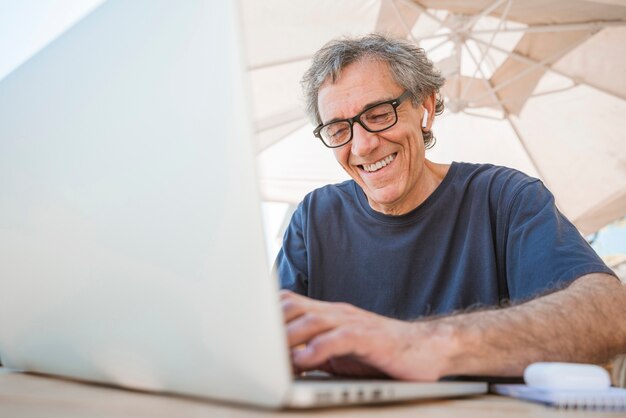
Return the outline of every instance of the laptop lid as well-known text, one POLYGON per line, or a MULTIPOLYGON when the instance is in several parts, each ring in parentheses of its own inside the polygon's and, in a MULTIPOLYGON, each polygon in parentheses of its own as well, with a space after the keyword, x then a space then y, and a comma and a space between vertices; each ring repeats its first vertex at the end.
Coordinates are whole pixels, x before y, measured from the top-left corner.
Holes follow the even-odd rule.
POLYGON ((0 359, 5 366, 37 372, 68 376, 140 389, 162 391, 270 406, 281 405, 288 393, 291 378, 276 282, 270 277, 265 252, 247 102, 245 98, 236 2, 109 0, 0 82, 0 347, 0 359))

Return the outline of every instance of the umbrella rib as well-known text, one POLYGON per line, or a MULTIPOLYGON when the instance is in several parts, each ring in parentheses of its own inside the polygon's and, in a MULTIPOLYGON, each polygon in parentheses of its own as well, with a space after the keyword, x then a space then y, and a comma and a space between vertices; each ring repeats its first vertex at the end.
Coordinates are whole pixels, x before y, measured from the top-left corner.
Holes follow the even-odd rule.
MULTIPOLYGON (((542 63, 541 67, 554 73, 572 80, 575 84, 582 85, 586 85, 607 94, 620 99, 626 99, 626 96, 622 96, 605 88, 577 78, 562 71, 542 63)), ((534 64, 539 64, 539 62, 527 56, 514 51, 508 51, 493 44, 492 48, 497 51, 508 55, 512 58, 524 63, 533 65, 534 64)), ((471 39, 479 44, 484 44, 484 42, 476 38, 471 39)), ((595 33, 591 33, 589 37, 590 37, 595 33)))
POLYGON ((455 50, 455 54, 457 58, 457 65, 456 72, 457 76, 455 86, 456 86, 455 93, 455 97, 460 97, 461 87, 461 63, 463 44, 458 37, 453 39, 455 50))
MULTIPOLYGON (((432 52, 449 42, 451 40, 448 38, 446 39, 445 39, 439 43, 432 47, 425 51, 428 54, 432 52)), ((447 34, 446 35, 447 37, 447 34)), ((416 42, 417 44, 417 41, 416 42)))
MULTIPOLYGON (((545 69, 551 71, 555 71, 546 63, 553 61, 567 53, 590 38, 595 33, 589 33, 586 37, 582 38, 577 41, 541 60, 542 61, 537 61, 519 54, 514 51, 507 51, 495 46, 493 48, 507 54, 512 58, 520 58, 521 61, 530 66, 512 77, 494 87, 494 92, 498 91, 518 80, 524 77, 530 73, 539 69, 545 69)), ((471 37, 473 41, 479 44, 486 45, 484 41, 471 37)), ((480 101, 488 95, 487 93, 479 97, 471 100, 473 101, 480 101)), ((573 78, 565 75, 569 79, 573 78)))
MULTIPOLYGON (((510 97, 506 99, 498 99, 494 102, 490 102, 481 104, 469 104, 468 102, 467 108, 475 108, 488 107, 494 105, 503 105, 526 97, 525 95, 516 95, 510 97)), ((551 90, 543 92, 530 95, 531 98, 563 92, 571 89, 577 86, 575 83, 570 86, 551 90)))
POLYGON ((591 83, 587 81, 578 79, 574 76, 568 75, 560 71, 555 70, 550 67, 550 71, 551 71, 557 74, 568 78, 572 80, 575 85, 584 85, 599 91, 603 93, 622 100, 626 100, 626 95, 620 95, 619 93, 609 90, 604 87, 591 83))
MULTIPOLYGON (((578 228, 577 222, 582 219, 584 220, 586 217, 590 217, 590 214, 592 214, 599 209, 605 208, 615 201, 621 199, 626 192, 626 187, 623 187, 610 196, 606 197, 601 201, 590 207, 585 210, 577 216, 575 222, 573 219, 572 221, 578 228)), ((623 212, 615 218, 608 221, 604 221, 602 226, 598 230, 612 222, 616 221, 623 218, 626 213, 623 212)))
MULTIPOLYGON (((488 80, 484 73, 482 69, 477 65, 477 69, 478 68, 482 77, 482 81, 486 86, 488 91, 495 100, 500 109, 504 114, 506 111, 501 103, 499 98, 494 90, 492 83, 488 80)), ((465 47, 471 59, 476 63, 476 58, 466 44, 465 47)))
POLYGON ((468 110, 464 108, 463 113, 472 117, 476 117, 490 120, 501 121, 506 117, 503 116, 497 117, 484 114, 467 111, 468 110))
POLYGON ((530 152, 523 138, 518 129, 510 117, 509 113, 505 113, 505 118, 508 122, 513 131, 522 147, 523 147, 526 154, 528 158, 536 172, 549 189, 549 183, 546 178, 543 174, 538 165, 536 161, 530 152))
MULTIPOLYGON (((546 59, 538 61, 526 55, 521 54, 513 50, 511 51, 507 50, 496 45, 492 45, 492 49, 507 55, 516 60, 526 64, 533 65, 537 65, 542 67, 546 69, 554 71, 543 61, 547 61, 546 59)), ((487 43, 473 36, 469 38, 478 44, 485 46, 487 43)), ((558 53, 564 53, 565 51, 564 49, 553 56, 548 58, 555 58, 558 53)), ((564 75, 569 78, 571 77, 564 75)), ((588 38, 583 39, 587 40, 588 38)))
POLYGON ((449 37, 450 35, 449 31, 445 33, 435 34, 425 36, 421 36, 416 38, 414 36, 413 40, 417 43, 419 43, 421 41, 439 38, 444 37, 449 37))
POLYGON ((506 1, 510 2, 504 14, 504 15, 508 14, 508 9, 510 5, 511 0, 495 0, 488 6, 479 13, 472 16, 472 18, 459 30, 462 32, 468 31, 474 26, 477 21, 491 13, 503 3, 506 1))
MULTIPOLYGON (((463 99, 468 92, 475 78, 476 74, 480 71, 481 75, 486 78, 481 66, 483 62, 488 55, 489 51, 493 44, 493 42, 503 24, 505 24, 506 18, 510 10, 512 0, 508 0, 507 4, 504 11, 501 16, 498 25, 496 29, 493 33, 490 39, 489 44, 483 52, 481 49, 481 60, 477 63, 472 54, 472 58, 476 66, 474 73, 460 95, 460 99, 463 99)), ((470 51, 466 43, 466 49, 469 53, 470 51)), ((498 5, 502 3, 499 1, 498 5)), ((477 21, 476 19, 474 23, 477 21)))
POLYGON ((419 3, 409 0, 401 0, 401 1, 410 6, 418 9, 418 10, 437 22, 443 27, 448 27, 443 20, 439 18, 430 12, 427 8, 423 6, 419 3))
POLYGON ((408 25, 402 16, 396 5, 396 0, 392 0, 391 3, 392 8, 396 17, 399 21, 403 27, 409 38, 416 44, 418 44, 418 43, 415 39, 412 34, 411 28, 408 27, 408 25))
MULTIPOLYGON (((497 32, 503 33, 512 33, 516 32, 535 33, 574 31, 589 30, 600 30, 606 27, 619 26, 626 26, 626 21, 618 20, 620 21, 597 21, 584 23, 566 24, 536 25, 514 28, 508 28, 497 32)), ((486 29, 482 30, 472 31, 473 34, 479 34, 479 35, 492 33, 498 31, 491 29, 486 29)))

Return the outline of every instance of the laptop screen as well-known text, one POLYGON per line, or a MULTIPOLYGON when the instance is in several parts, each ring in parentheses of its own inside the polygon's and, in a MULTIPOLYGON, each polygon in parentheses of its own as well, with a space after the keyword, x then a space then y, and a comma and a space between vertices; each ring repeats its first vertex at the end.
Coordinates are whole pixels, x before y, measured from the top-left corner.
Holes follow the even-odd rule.
POLYGON ((264 243, 240 47, 237 10, 231 2, 189 1, 182 2, 160 1, 107 1, 0 83, 0 296, 0 357, 5 365, 26 370, 70 376, 143 389, 175 392, 274 405, 280 402, 291 379, 275 280, 269 276, 264 243))

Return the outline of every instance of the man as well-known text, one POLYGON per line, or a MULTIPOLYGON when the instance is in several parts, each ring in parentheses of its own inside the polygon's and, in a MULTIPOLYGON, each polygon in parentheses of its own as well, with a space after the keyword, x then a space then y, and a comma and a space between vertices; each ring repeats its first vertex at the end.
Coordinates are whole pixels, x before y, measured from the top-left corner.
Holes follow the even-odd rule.
POLYGON ((444 81, 421 50, 406 42, 375 35, 332 41, 316 54, 303 82, 309 115, 319 124, 314 133, 329 149, 353 180, 315 190, 305 198, 293 215, 275 265, 285 290, 281 297, 295 370, 321 369, 343 375, 383 375, 406 380, 435 380, 447 375, 485 375, 520 376, 527 365, 537 361, 603 362, 616 353, 626 352, 626 291, 574 228, 555 208, 553 197, 539 181, 514 170, 495 166, 455 163, 447 166, 426 160, 424 150, 434 142, 432 128, 435 115, 444 111, 438 92, 444 81))

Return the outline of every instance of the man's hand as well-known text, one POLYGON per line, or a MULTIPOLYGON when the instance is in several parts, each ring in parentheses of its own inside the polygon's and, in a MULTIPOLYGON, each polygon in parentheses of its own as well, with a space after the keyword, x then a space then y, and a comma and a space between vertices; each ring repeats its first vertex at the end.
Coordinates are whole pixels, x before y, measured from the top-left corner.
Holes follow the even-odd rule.
POLYGON ((404 380, 436 380, 445 373, 444 355, 453 345, 452 334, 442 337, 429 322, 419 322, 413 323, 391 319, 360 309, 349 304, 322 302, 307 298, 288 291, 282 291, 281 297, 289 344, 292 351, 292 363, 297 371, 320 369, 335 374, 350 376, 387 376, 404 380))

